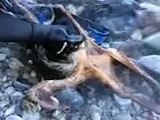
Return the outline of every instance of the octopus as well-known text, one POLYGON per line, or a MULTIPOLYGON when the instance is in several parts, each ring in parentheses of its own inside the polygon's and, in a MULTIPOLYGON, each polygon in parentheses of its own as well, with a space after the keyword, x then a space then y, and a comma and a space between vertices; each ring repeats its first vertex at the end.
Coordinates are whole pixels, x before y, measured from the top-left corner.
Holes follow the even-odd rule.
MULTIPOLYGON (((62 11, 70 20, 76 28, 78 31, 80 35, 84 36, 85 39, 83 43, 80 44, 77 50, 69 55, 68 58, 73 60, 74 64, 64 64, 56 62, 56 63, 49 64, 44 58, 43 62, 49 66, 52 67, 58 66, 64 69, 61 71, 72 71, 70 75, 69 75, 65 78, 58 80, 45 80, 39 83, 34 86, 29 90, 28 95, 33 101, 38 103, 41 106, 47 109, 51 109, 51 110, 56 108, 58 104, 58 100, 55 96, 57 91, 64 90, 62 89, 69 88, 75 88, 79 85, 93 78, 96 80, 100 81, 103 85, 108 86, 117 94, 122 97, 125 98, 131 99, 141 105, 148 108, 153 111, 159 114, 160 112, 160 105, 157 104, 152 102, 146 98, 142 95, 139 94, 133 89, 124 85, 115 74, 115 62, 117 62, 124 65, 129 69, 143 76, 147 82, 151 84, 160 91, 160 84, 146 72, 137 65, 128 57, 124 54, 113 48, 109 48, 105 49, 99 46, 95 43, 93 38, 89 37, 87 33, 74 18, 70 12, 61 5, 54 5, 57 7, 62 10, 62 11)), ((28 15, 30 19, 34 20, 33 14, 28 11, 23 9, 28 15)))

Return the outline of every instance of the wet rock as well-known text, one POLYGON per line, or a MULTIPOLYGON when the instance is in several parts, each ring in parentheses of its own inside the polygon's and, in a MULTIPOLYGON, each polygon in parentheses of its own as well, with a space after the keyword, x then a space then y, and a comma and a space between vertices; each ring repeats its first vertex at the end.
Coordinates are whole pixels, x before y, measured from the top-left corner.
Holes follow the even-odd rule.
POLYGON ((15 115, 10 115, 12 116, 8 116, 5 120, 24 120, 20 117, 15 115))
POLYGON ((3 108, 10 103, 8 96, 5 94, 0 92, 0 108, 3 108))
POLYGON ((93 112, 91 115, 91 120, 101 120, 101 116, 100 113, 96 112, 93 112))
POLYGON ((24 91, 25 91, 29 89, 30 87, 27 85, 17 81, 14 81, 13 83, 13 87, 14 87, 16 91, 21 91, 19 92, 24 91))
POLYGON ((9 95, 9 96, 13 94, 14 94, 15 90, 14 87, 9 87, 5 90, 5 94, 9 95))
POLYGON ((101 116, 102 110, 99 106, 95 105, 91 105, 89 109, 91 115, 91 119, 94 120, 101 120, 101 116))
POLYGON ((31 71, 30 76, 32 77, 36 77, 37 75, 35 71, 31 71))
POLYGON ((76 110, 80 108, 84 104, 84 100, 82 96, 77 91, 73 89, 67 89, 60 91, 57 95, 58 100, 62 103, 63 103, 72 107, 72 109, 76 109, 76 110))
POLYGON ((153 34, 158 32, 159 30, 160 29, 153 26, 146 26, 146 27, 142 29, 142 33, 144 37, 146 37, 153 34))
POLYGON ((39 112, 35 112, 29 111, 30 112, 24 111, 23 114, 22 118, 24 119, 22 120, 41 120, 41 117, 39 112))
POLYGON ((116 102, 122 107, 128 107, 132 104, 132 100, 128 99, 124 99, 115 94, 113 96, 116 102))
POLYGON ((6 54, 0 53, 0 61, 2 61, 6 59, 6 54))
POLYGON ((109 19, 105 18, 105 17, 101 19, 100 23, 104 26, 105 26, 111 30, 112 36, 113 37, 120 39, 120 38, 124 40, 125 39, 127 39, 136 28, 136 26, 137 26, 134 18, 130 16, 125 16, 121 17, 116 17, 109 19))
POLYGON ((158 74, 160 74, 160 55, 148 55, 150 56, 145 56, 139 59, 137 62, 150 70, 158 74))
POLYGON ((67 120, 65 118, 66 116, 67 115, 57 110, 55 111, 54 111, 52 115, 53 117, 53 119, 58 120, 67 120))
POLYGON ((133 120, 130 114, 128 113, 123 113, 119 114, 115 116, 114 116, 113 120, 133 120))
POLYGON ((11 99, 12 104, 21 103, 23 100, 25 96, 21 93, 19 92, 15 92, 15 93, 11 95, 10 99, 11 99))
POLYGON ((6 57, 8 57, 12 55, 11 51, 9 51, 11 50, 6 47, 1 47, 0 49, 0 53, 2 53, 6 55, 6 57))
POLYGON ((136 11, 137 21, 140 27, 152 26, 160 28, 159 27, 159 25, 156 25, 160 23, 160 7, 157 6, 149 3, 142 3, 141 2, 140 7, 143 9, 136 11))
POLYGON ((142 2, 144 3, 140 3, 140 7, 146 10, 152 12, 150 11, 156 12, 160 12, 160 7, 156 5, 152 4, 148 2, 142 2))
POLYGON ((114 116, 121 113, 121 111, 118 106, 112 106, 111 110, 109 111, 111 111, 111 115, 114 116))
POLYGON ((133 4, 135 0, 123 0, 122 3, 122 4, 127 5, 132 5, 133 4))
POLYGON ((140 105, 134 102, 133 101, 133 106, 136 111, 139 112, 141 111, 141 109, 140 105))
POLYGON ((25 66, 17 59, 15 58, 10 58, 9 62, 10 60, 9 67, 12 69, 18 69, 25 66))
POLYGON ((72 13, 76 15, 80 15, 78 14, 82 13, 83 9, 84 11, 84 6, 74 6, 73 4, 69 4, 67 7, 68 10, 72 13))
POLYGON ((160 51, 160 32, 159 32, 157 33, 156 33, 152 35, 150 35, 150 36, 145 38, 144 40, 143 38, 143 44, 153 49, 154 50, 160 51))
POLYGON ((0 81, 1 82, 5 83, 7 80, 7 76, 4 76, 0 81))
POLYGON ((15 105, 14 105, 10 107, 5 111, 4 116, 8 116, 13 114, 15 111, 15 105))
POLYGON ((131 36, 131 39, 134 40, 138 41, 142 40, 143 37, 142 34, 141 30, 137 29, 138 30, 135 30, 131 36))
POLYGON ((23 115, 23 111, 24 109, 22 107, 22 102, 15 104, 15 110, 16 108, 15 114, 21 116, 23 115))
POLYGON ((95 112, 102 113, 102 109, 96 105, 91 105, 90 110, 91 112, 95 112))

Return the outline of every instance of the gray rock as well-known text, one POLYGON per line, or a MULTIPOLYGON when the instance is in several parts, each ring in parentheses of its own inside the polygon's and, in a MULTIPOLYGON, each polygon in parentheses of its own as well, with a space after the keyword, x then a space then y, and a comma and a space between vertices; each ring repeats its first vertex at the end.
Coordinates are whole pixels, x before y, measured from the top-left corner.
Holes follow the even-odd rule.
POLYGON ((3 108, 10 103, 8 96, 5 94, 0 92, 0 108, 3 108))
POLYGON ((9 68, 10 67, 12 69, 19 69, 20 68, 25 66, 17 59, 15 58, 10 58, 9 68))
POLYGON ((63 90, 57 94, 57 97, 60 102, 70 106, 73 107, 71 108, 76 110, 79 109, 84 104, 84 100, 82 96, 77 91, 73 89, 67 89, 63 90))
POLYGON ((124 99, 115 94, 113 96, 116 102, 122 107, 128 107, 132 104, 132 100, 128 99, 124 99))
POLYGON ((14 104, 21 103, 24 98, 24 95, 23 94, 19 92, 14 92, 16 93, 12 94, 10 98, 11 98, 12 104, 14 104))
POLYGON ((135 0, 123 0, 122 3, 122 4, 127 5, 132 5, 133 4, 135 0))
POLYGON ((4 112, 4 116, 8 116, 13 114, 15 111, 15 105, 14 105, 10 107, 4 112))
POLYGON ((139 112, 141 111, 141 109, 140 105, 134 102, 133 101, 133 106, 136 111, 139 112))
MULTIPOLYGON (((20 117, 15 115, 10 115, 12 116, 8 116, 5 120, 24 120, 20 117)), ((33 118, 32 120, 34 120, 33 118)))
POLYGON ((160 51, 160 32, 156 33, 152 35, 151 35, 148 37, 144 39, 143 40, 143 44, 148 46, 154 50, 160 51))
POLYGON ((7 76, 4 76, 1 81, 1 82, 5 83, 8 79, 7 80, 7 76))
POLYGON ((39 112, 35 112, 29 111, 30 112, 24 111, 23 114, 22 118, 24 119, 22 120, 41 120, 41 117, 39 112))
POLYGON ((6 54, 2 53, 0 53, 0 61, 2 61, 6 59, 6 54))
POLYGON ((114 116, 121 113, 120 109, 116 106, 113 106, 111 109, 111 115, 114 116))
POLYGON ((132 40, 138 41, 142 40, 143 36, 141 30, 137 29, 138 30, 135 30, 131 36, 132 40))
POLYGON ((15 90, 13 87, 9 87, 5 90, 5 94, 10 95, 14 94, 15 90))
POLYGON ((119 114, 115 116, 114 116, 113 120, 133 120, 130 114, 128 113, 123 113, 119 114))
POLYGON ((17 81, 14 81, 13 84, 12 84, 16 91, 20 91, 21 92, 25 91, 29 89, 29 86, 25 84, 21 83, 17 81))
POLYGON ((6 47, 2 47, 1 49, 0 47, 0 53, 2 53, 6 55, 8 57, 12 55, 11 51, 9 51, 11 50, 6 47))
POLYGON ((93 112, 91 115, 91 120, 101 120, 101 114, 97 112, 93 112))
POLYGON ((160 74, 160 55, 151 55, 149 56, 145 56, 139 59, 137 62, 145 67, 150 70, 156 73, 160 74))
POLYGON ((91 105, 88 112, 90 112, 91 118, 91 120, 101 120, 101 117, 102 109, 98 106, 94 104, 92 105, 91 105))
POLYGON ((91 105, 90 108, 91 113, 94 112, 102 113, 102 109, 96 105, 91 105))
POLYGON ((65 114, 60 111, 57 110, 53 112, 52 117, 53 115, 53 120, 66 120, 65 116, 66 118, 66 114, 65 114))

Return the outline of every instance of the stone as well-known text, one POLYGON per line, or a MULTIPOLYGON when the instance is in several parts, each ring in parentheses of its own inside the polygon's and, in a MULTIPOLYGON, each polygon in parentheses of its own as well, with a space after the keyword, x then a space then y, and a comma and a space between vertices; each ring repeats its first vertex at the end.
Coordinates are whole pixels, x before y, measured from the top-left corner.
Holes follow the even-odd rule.
POLYGON ((139 113, 141 110, 141 109, 140 105, 134 102, 133 101, 133 106, 135 110, 139 113))
POLYGON ((146 27, 142 29, 142 33, 144 37, 146 37, 158 32, 159 30, 160 29, 153 26, 146 26, 146 27))
POLYGON ((10 98, 13 105, 14 104, 21 103, 23 100, 25 96, 21 93, 16 91, 14 94, 12 94, 10 98))
POLYGON ((69 4, 67 7, 68 10, 72 13, 76 15, 78 15, 83 12, 84 8, 83 6, 74 6, 73 4, 69 4))
POLYGON ((9 87, 5 90, 5 94, 9 95, 9 96, 13 94, 14 94, 15 90, 14 87, 9 87))
POLYGON ((91 105, 90 108, 91 113, 94 112, 102 113, 102 109, 96 105, 91 105))
POLYGON ((0 61, 2 61, 6 59, 6 54, 2 53, 0 53, 0 61))
POLYGON ((31 71, 30 76, 32 77, 36 77, 37 75, 35 71, 31 71))
POLYGON ((10 107, 4 112, 4 116, 8 116, 13 114, 15 111, 15 105, 14 105, 10 107))
POLYGON ((0 49, 0 53, 2 53, 6 55, 6 57, 10 57, 12 54, 10 50, 11 49, 9 49, 6 47, 1 47, 0 49))
POLYGON ((18 81, 14 81, 13 84, 12 84, 16 91, 23 92, 29 89, 30 87, 29 86, 18 81))
POLYGON ((150 56, 145 56, 139 59, 137 62, 138 63, 150 70, 158 74, 160 74, 160 55, 148 55, 150 56))
POLYGON ((91 115, 91 120, 101 120, 101 116, 100 113, 96 112, 93 112, 91 115))
POLYGON ((10 61, 9 66, 11 69, 18 69, 24 67, 24 66, 18 59, 14 58, 10 58, 9 61, 10 61))
POLYGON ((8 76, 4 76, 2 79, 2 83, 3 81, 4 83, 8 80, 7 77, 8 76))
POLYGON ((147 37, 144 39, 143 38, 143 42, 142 40, 143 44, 153 49, 154 50, 160 51, 160 32, 156 33, 147 37))
POLYGON ((124 99, 115 94, 113 96, 116 102, 122 107, 128 107, 132 104, 132 100, 130 99, 124 99))
POLYGON ((21 102, 16 104, 15 105, 15 110, 16 108, 15 114, 21 116, 23 115, 23 110, 24 110, 22 106, 23 103, 21 102))
MULTIPOLYGON (((22 118, 16 115, 10 115, 12 116, 8 116, 5 120, 24 120, 22 118)), ((33 118, 32 120, 34 120, 33 118)))
POLYGON ((145 10, 152 12, 150 11, 156 12, 160 12, 160 7, 155 5, 148 2, 142 2, 144 3, 140 3, 140 7, 144 9, 147 9, 145 10))
POLYGON ((130 114, 128 113, 121 113, 113 117, 113 120, 133 120, 130 114))
POLYGON ((127 5, 132 5, 133 4, 135 0, 123 0, 122 3, 122 4, 127 5))
POLYGON ((10 103, 8 96, 5 94, 0 92, 0 108, 3 108, 10 103))
POLYGON ((39 112, 35 112, 29 111, 30 112, 24 111, 22 116, 23 120, 41 120, 41 117, 39 112))
POLYGON ((54 120, 66 120, 66 114, 61 112, 62 111, 55 110, 57 111, 54 111, 52 115, 53 119, 54 120))
POLYGON ((80 108, 84 104, 84 100, 82 96, 80 94, 80 92, 79 94, 76 90, 72 89, 68 89, 70 88, 63 90, 58 93, 56 97, 57 97, 60 102, 65 104, 71 106, 71 108, 76 110, 80 108))
POLYGON ((143 36, 141 30, 137 29, 138 30, 135 30, 131 36, 131 39, 137 41, 138 41, 142 40, 143 36))

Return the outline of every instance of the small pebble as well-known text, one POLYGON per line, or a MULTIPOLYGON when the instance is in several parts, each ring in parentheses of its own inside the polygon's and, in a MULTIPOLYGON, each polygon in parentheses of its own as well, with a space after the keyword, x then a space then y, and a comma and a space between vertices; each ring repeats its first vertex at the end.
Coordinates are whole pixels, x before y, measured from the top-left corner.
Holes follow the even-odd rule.
POLYGON ((14 105, 10 107, 5 111, 4 116, 8 116, 14 113, 15 111, 15 105, 14 105))
POLYGON ((96 112, 93 112, 91 118, 93 120, 101 120, 101 116, 100 113, 96 112))
POLYGON ((137 29, 138 30, 135 30, 131 36, 132 40, 138 41, 142 40, 143 36, 141 30, 137 29))
POLYGON ((0 61, 2 61, 6 59, 6 54, 2 53, 0 53, 0 61))
POLYGON ((9 87, 5 90, 5 94, 10 95, 14 94, 15 90, 13 87, 9 87))
POLYGON ((10 67, 12 69, 19 69, 20 68, 25 66, 17 59, 15 58, 10 58, 9 68, 10 67))
MULTIPOLYGON (((24 120, 20 117, 15 115, 10 115, 12 116, 8 116, 5 120, 24 120)), ((32 120, 33 120, 33 119, 32 118, 32 120)))
POLYGON ((63 103, 72 107, 72 109, 76 109, 76 110, 80 108, 84 104, 84 100, 82 96, 81 97, 80 93, 73 89, 66 89, 61 91, 57 94, 58 101, 59 100, 62 104, 63 103))
POLYGON ((115 94, 114 95, 113 94, 114 98, 118 104, 122 107, 127 107, 131 105, 132 104, 132 100, 128 99, 124 99, 115 94))
POLYGON ((32 77, 36 77, 37 75, 35 71, 31 71, 30 76, 32 77))
POLYGON ((21 103, 24 97, 24 95, 23 94, 19 92, 15 92, 15 93, 11 95, 11 100, 13 105, 14 104, 21 103))
POLYGON ((29 86, 20 82, 16 81, 14 81, 13 84, 12 84, 16 91, 21 91, 19 92, 25 91, 29 89, 29 86))

